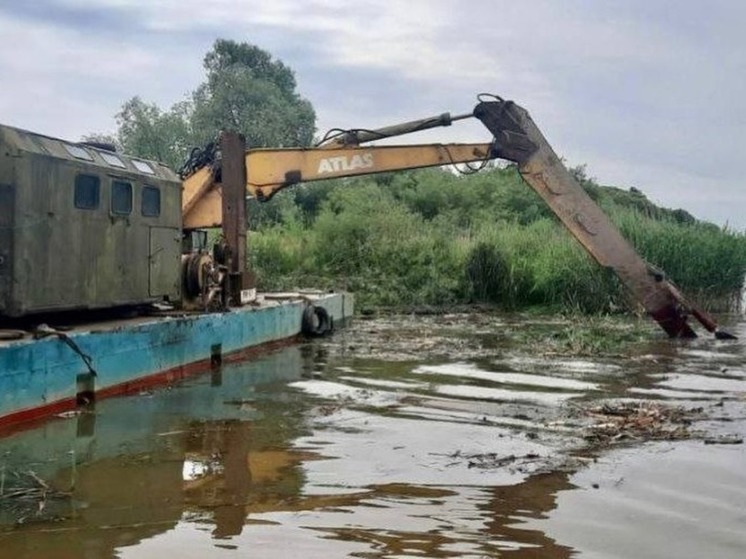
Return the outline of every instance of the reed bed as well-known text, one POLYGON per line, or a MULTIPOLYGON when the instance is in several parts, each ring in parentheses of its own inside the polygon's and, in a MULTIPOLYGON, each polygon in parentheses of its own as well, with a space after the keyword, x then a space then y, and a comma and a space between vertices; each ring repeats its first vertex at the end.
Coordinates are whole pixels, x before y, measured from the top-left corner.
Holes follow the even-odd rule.
MULTIPOLYGON (((362 307, 490 303, 509 310, 540 306, 576 312, 603 313, 632 308, 623 287, 611 273, 597 265, 555 219, 512 168, 496 169, 467 177, 431 170, 305 186, 277 197, 277 208, 255 208, 254 222, 262 225, 249 235, 250 259, 263 289, 285 289, 311 286, 346 288, 356 292, 362 307)), ((733 310, 742 297, 746 272, 746 235, 699 221, 682 210, 669 210, 652 205, 638 190, 626 191, 601 187, 582 176, 582 183, 646 260, 661 269, 685 292, 715 311, 733 310)))

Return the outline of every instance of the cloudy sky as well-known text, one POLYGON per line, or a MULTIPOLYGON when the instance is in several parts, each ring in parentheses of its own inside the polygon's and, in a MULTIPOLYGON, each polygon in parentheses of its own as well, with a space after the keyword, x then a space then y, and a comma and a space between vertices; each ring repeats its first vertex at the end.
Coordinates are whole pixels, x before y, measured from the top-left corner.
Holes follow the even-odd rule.
MULTIPOLYGON (((73 140, 92 132, 114 132, 116 113, 123 102, 136 94, 166 109, 193 91, 203 78, 202 59, 217 37, 251 42, 273 53, 296 71, 300 91, 316 108, 320 133, 330 127, 376 127, 448 111, 459 113, 472 110, 477 92, 493 92, 514 100, 528 109, 557 152, 573 164, 587 163, 589 174, 605 184, 640 188, 659 204, 686 209, 699 217, 746 230, 746 180, 742 177, 746 151, 746 2, 735 0, 355 0, 0 0, 0 34, 5 40, 0 55, 0 122, 73 140)), ((477 122, 429 132, 420 141, 488 141, 477 122)))

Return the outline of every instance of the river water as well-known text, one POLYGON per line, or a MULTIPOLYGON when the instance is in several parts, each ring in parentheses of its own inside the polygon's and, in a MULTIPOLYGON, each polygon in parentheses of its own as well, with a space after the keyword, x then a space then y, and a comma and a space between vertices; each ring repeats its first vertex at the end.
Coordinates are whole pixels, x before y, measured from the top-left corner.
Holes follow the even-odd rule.
POLYGON ((609 325, 620 345, 605 348, 570 320, 476 314, 363 320, 329 338, 289 347, 247 363, 234 364, 159 390, 97 402, 93 409, 56 418, 0 438, 0 557, 27 558, 120 557, 130 559, 177 557, 458 557, 741 558, 746 556, 746 449, 739 441, 746 433, 746 321, 729 324, 740 341, 669 342, 650 327, 609 325), (596 409, 605 402, 681 408, 688 413, 674 440, 656 440, 620 433, 601 443, 589 436, 596 409))

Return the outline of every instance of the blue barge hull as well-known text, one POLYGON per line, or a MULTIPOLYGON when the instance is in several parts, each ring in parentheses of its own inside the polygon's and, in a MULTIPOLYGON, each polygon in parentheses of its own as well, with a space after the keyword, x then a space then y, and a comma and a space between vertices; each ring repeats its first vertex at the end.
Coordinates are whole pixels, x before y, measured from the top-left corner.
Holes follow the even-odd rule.
POLYGON ((140 318, 78 327, 65 334, 83 353, 89 356, 96 375, 91 375, 85 361, 68 343, 56 336, 0 343, 0 427, 29 421, 74 408, 79 402, 81 394, 103 397, 136 391, 152 385, 166 383, 209 369, 214 362, 245 358, 258 351, 293 340, 300 335, 303 313, 308 304, 323 307, 338 325, 353 314, 353 296, 347 293, 326 294, 267 298, 259 306, 249 306, 220 313, 140 318))

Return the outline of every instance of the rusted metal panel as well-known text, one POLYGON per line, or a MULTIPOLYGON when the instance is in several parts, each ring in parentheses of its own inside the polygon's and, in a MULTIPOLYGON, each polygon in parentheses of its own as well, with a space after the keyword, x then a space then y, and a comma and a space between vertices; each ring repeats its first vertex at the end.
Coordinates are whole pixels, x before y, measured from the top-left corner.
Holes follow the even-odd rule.
POLYGON ((150 227, 149 281, 149 295, 155 297, 173 297, 173 293, 180 293, 180 275, 174 275, 173 270, 180 270, 181 260, 181 233, 179 229, 168 227, 150 227))
POLYGON ((0 312, 4 311, 9 306, 12 286, 13 270, 13 242, 15 191, 13 185, 0 184, 0 312))

